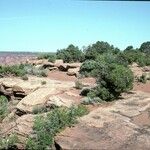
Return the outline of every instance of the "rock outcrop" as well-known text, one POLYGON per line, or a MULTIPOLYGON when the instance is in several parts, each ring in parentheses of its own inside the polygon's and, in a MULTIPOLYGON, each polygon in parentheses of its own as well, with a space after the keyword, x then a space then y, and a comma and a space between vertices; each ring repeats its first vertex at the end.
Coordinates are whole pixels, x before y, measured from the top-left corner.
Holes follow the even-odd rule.
POLYGON ((150 108, 150 94, 141 92, 138 91, 132 94, 127 95, 123 96, 126 98, 117 101, 109 107, 102 106, 94 110, 87 115, 79 119, 79 123, 74 127, 65 129, 63 132, 56 136, 55 141, 56 146, 62 149, 97 149, 104 150, 102 149, 117 150, 127 150, 135 149, 139 150, 144 149, 149 149, 150 145, 149 140, 150 142, 150 132, 149 127, 150 123, 150 119, 148 115, 144 115, 149 112, 150 108))
POLYGON ((32 113, 33 110, 37 107, 41 107, 45 106, 46 103, 49 99, 49 97, 55 94, 61 93, 62 92, 55 88, 41 88, 37 90, 28 95, 24 98, 17 104, 16 108, 21 111, 27 113, 32 113))
POLYGON ((67 75, 72 76, 78 76, 80 68, 72 68, 68 69, 67 75))
POLYGON ((23 79, 15 78, 1 78, 0 81, 0 90, 1 94, 11 97, 13 100, 13 97, 17 99, 21 99, 27 95, 40 87, 40 85, 38 84, 32 84, 31 82, 22 80, 23 79))
POLYGON ((25 144, 28 137, 28 136, 33 134, 33 130, 34 118, 37 115, 28 114, 26 115, 24 115, 20 117, 15 120, 10 122, 11 121, 4 121, 2 125, 1 123, 1 133, 4 137, 8 135, 14 134, 18 137, 17 146, 19 149, 23 149, 25 148, 25 144))

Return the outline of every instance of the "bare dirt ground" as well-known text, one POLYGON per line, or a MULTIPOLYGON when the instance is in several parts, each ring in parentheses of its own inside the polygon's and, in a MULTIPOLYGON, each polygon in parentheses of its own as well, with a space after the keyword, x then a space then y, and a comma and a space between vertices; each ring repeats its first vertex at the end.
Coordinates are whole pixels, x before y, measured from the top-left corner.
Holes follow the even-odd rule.
POLYGON ((141 91, 150 93, 150 81, 148 81, 144 84, 145 83, 135 83, 134 86, 133 90, 141 91))
MULTIPOLYGON (((48 75, 48 78, 61 81, 70 81, 74 82, 78 80, 77 77, 73 76, 71 76, 67 75, 67 72, 57 71, 59 70, 53 70, 55 71, 50 71, 48 75)), ((82 81, 80 82, 91 85, 95 84, 95 82, 96 82, 94 78, 88 77, 84 78, 79 80, 82 81)))
POLYGON ((68 76, 66 72, 58 71, 50 71, 48 75, 48 78, 61 81, 76 81, 77 78, 74 76, 68 76))

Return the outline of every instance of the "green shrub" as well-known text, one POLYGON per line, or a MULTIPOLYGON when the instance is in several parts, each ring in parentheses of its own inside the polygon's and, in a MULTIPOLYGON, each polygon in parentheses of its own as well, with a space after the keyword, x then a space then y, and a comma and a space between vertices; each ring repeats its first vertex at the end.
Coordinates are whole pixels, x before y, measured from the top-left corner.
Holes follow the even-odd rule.
POLYGON ((97 70, 98 64, 96 61, 92 60, 87 60, 81 65, 80 69, 80 73, 85 76, 87 77, 90 76, 95 76, 96 73, 95 72, 96 68, 97 70))
POLYGON ((44 85, 48 82, 45 81, 41 81, 41 84, 44 85))
POLYGON ((86 87, 82 89, 80 95, 84 96, 88 96, 86 95, 90 92, 91 88, 86 87))
POLYGON ((132 89, 133 83, 133 74, 131 70, 127 67, 115 63, 109 64, 105 62, 101 62, 98 67, 97 70, 97 86, 89 91, 87 92, 87 96, 93 99, 94 97, 98 97, 103 100, 108 101, 114 100, 115 99, 119 97, 121 93, 126 92, 131 89, 132 89))
POLYGON ((24 69, 25 70, 27 74, 32 75, 38 76, 40 77, 44 76, 42 77, 47 77, 48 75, 48 70, 41 68, 36 68, 35 66, 29 65, 27 66, 25 66, 24 69))
POLYGON ((85 59, 91 59, 95 60, 99 54, 110 53, 117 54, 120 50, 118 48, 114 48, 114 46, 109 44, 109 43, 102 41, 97 41, 96 43, 92 44, 93 45, 87 47, 85 50, 85 59))
POLYGON ((138 82, 146 83, 147 79, 145 74, 143 74, 138 78, 138 82))
POLYGON ((92 99, 89 95, 88 97, 84 97, 81 101, 81 102, 83 105, 87 105, 92 104, 104 102, 98 97, 93 97, 92 99))
POLYGON ((43 116, 39 116, 35 118, 34 127, 35 128, 33 128, 36 134, 36 136, 31 138, 31 136, 27 141, 26 148, 29 149, 51 149, 53 144, 54 144, 54 136, 63 129, 67 126, 72 126, 75 122, 76 124, 76 119, 79 115, 80 116, 87 114, 87 110, 84 106, 80 105, 78 106, 74 106, 68 109, 69 108, 57 108, 48 113, 46 117, 44 118, 43 116))
POLYGON ((37 114, 47 112, 47 108, 44 106, 37 106, 35 107, 34 107, 32 111, 34 113, 32 114, 37 114))
POLYGON ((53 61, 54 63, 56 59, 56 55, 52 54, 54 55, 49 55, 48 60, 48 61, 53 63, 53 61))
POLYGON ((128 62, 126 63, 131 64, 134 62, 136 62, 139 66, 143 67, 144 66, 149 66, 150 64, 150 55, 148 55, 145 53, 137 49, 136 50, 132 49, 133 50, 126 50, 118 55, 119 59, 120 59, 120 58, 124 60, 124 62, 128 62))
POLYGON ((62 49, 57 51, 56 55, 58 59, 63 59, 63 61, 68 63, 71 62, 82 62, 84 59, 84 55, 82 51, 80 50, 78 49, 80 48, 73 46, 75 45, 70 44, 72 45, 69 45, 66 49, 62 49))
POLYGON ((40 55, 39 53, 38 59, 48 59, 56 55, 53 53, 41 53, 40 55))
POLYGON ((46 70, 41 70, 40 75, 40 76, 45 77, 49 76, 48 75, 48 71, 46 70))
POLYGON ((22 63, 21 65, 17 65, 7 66, 0 66, 0 74, 4 76, 8 75, 23 76, 27 73, 26 72, 24 69, 24 65, 22 63))
POLYGON ((139 49, 140 51, 147 54, 148 55, 150 55, 150 41, 149 41, 142 43, 139 49))
POLYGON ((75 88, 78 89, 82 89, 83 87, 83 85, 78 79, 75 83, 75 88))
POLYGON ((19 141, 18 137, 14 134, 10 135, 8 137, 2 138, 0 140, 0 149, 16 149, 16 148, 15 144, 19 141))
POLYGON ((28 80, 28 76, 27 75, 23 75, 25 76, 22 76, 22 80, 28 80))
POLYGON ((4 119, 8 112, 8 101, 6 97, 4 96, 0 96, 0 121, 4 119))
POLYGON ((99 65, 99 73, 97 77, 97 81, 98 85, 93 91, 95 95, 96 96, 100 97, 103 100, 108 100, 106 101, 112 100, 119 97, 121 93, 126 92, 131 89, 132 89, 133 85, 133 74, 131 70, 127 67, 121 65, 115 64, 111 64, 103 65, 102 63, 100 67, 99 65))

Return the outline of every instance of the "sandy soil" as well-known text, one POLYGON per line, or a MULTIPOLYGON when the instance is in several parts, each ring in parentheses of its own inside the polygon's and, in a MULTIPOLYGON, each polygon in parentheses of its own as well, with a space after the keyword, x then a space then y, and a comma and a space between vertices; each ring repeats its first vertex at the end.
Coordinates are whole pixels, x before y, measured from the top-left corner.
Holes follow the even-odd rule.
POLYGON ((142 83, 135 83, 134 86, 133 90, 136 90, 145 92, 150 93, 150 81, 146 81, 148 82, 144 84, 142 83))
POLYGON ((63 81, 76 81, 77 78, 74 76, 69 76, 65 73, 67 72, 57 71, 50 71, 48 75, 49 78, 51 79, 63 81))

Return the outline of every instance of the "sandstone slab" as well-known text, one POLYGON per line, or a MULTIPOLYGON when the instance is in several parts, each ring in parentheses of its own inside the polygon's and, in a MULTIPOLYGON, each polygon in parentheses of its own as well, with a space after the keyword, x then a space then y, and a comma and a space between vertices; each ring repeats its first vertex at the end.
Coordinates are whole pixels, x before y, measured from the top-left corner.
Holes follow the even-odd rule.
POLYGON ((33 109, 37 107, 38 106, 44 106, 49 99, 50 96, 60 93, 60 91, 55 88, 41 88, 28 95, 20 101, 16 107, 18 110, 28 113, 32 113, 33 109))

